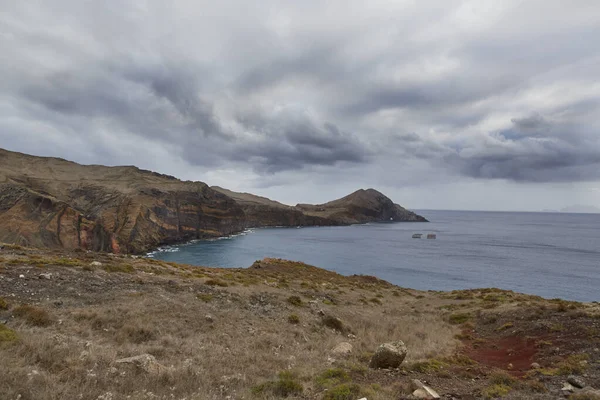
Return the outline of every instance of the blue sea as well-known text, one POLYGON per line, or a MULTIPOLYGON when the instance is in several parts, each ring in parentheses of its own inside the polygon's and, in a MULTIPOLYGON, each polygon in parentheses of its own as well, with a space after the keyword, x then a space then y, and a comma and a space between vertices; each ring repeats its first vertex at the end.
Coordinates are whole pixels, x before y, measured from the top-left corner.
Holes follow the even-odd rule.
POLYGON ((248 267, 256 260, 266 257, 275 257, 301 261, 346 275, 357 274, 374 275, 400 286, 423 290, 446 290, 491 287, 496 287, 544 297, 583 301, 600 301, 600 214, 529 213, 452 211, 416 211, 432 222, 426 223, 374 223, 341 227, 276 228, 253 229, 232 237, 162 248, 150 254, 153 258, 196 265, 222 267, 248 267), (427 233, 437 233, 437 240, 424 239, 427 233), (423 233, 423 239, 412 239, 412 233, 423 233))

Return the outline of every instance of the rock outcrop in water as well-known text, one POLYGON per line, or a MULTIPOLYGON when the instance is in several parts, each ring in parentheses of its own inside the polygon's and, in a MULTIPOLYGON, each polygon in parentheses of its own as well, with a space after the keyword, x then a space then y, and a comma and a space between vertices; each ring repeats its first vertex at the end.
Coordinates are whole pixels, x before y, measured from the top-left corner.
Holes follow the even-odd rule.
POLYGON ((402 208, 374 189, 360 190, 339 200, 317 206, 303 205, 292 207, 256 195, 236 193, 218 187, 212 188, 201 182, 181 181, 173 177, 144 170, 131 166, 111 167, 96 165, 81 165, 61 159, 30 156, 0 149, 0 241, 40 247, 78 248, 99 251, 137 253, 146 251, 162 244, 176 243, 193 239, 216 237, 239 232, 249 227, 337 225, 375 221, 425 221, 424 218, 402 208))

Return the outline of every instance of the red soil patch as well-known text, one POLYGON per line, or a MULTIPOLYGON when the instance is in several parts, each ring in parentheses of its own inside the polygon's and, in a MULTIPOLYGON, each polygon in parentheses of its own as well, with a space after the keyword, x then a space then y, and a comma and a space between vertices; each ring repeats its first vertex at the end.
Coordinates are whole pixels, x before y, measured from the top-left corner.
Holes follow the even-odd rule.
POLYGON ((531 338, 526 339, 518 336, 511 336, 502 338, 492 339, 480 345, 476 348, 472 346, 467 347, 465 354, 482 365, 503 369, 508 371, 514 375, 521 376, 530 369, 530 366, 533 361, 538 349, 535 346, 536 341, 531 338), (513 367, 509 370, 509 364, 513 367))

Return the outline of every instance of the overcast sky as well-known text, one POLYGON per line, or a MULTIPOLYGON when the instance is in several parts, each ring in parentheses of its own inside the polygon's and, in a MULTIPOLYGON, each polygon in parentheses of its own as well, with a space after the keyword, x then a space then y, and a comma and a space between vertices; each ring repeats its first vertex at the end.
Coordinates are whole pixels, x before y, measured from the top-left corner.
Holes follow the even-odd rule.
POLYGON ((328 201, 362 187, 374 187, 408 208, 515 210, 555 209, 574 204, 600 205, 600 4, 597 0, 463 1, 304 0, 286 1, 134 1, 118 0, 26 1, 0 0, 0 147, 37 155, 56 156, 87 164, 134 165, 191 180, 264 195, 287 203, 328 201))

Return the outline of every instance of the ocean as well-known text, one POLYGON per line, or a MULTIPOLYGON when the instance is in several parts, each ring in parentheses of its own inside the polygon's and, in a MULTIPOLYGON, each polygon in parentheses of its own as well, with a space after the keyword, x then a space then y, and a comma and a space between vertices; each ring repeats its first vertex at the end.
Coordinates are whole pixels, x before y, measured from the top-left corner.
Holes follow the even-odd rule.
POLYGON ((428 223, 374 223, 341 227, 274 228, 252 229, 239 235, 215 240, 198 241, 177 246, 164 247, 148 255, 157 259, 196 265, 220 267, 248 267, 256 260, 272 257, 301 261, 346 275, 357 274, 373 275, 403 287, 425 290, 445 290, 494 287, 550 298, 584 301, 600 301, 600 214, 446 211, 421 210, 417 212, 432 221, 428 223), (412 233, 423 233, 423 239, 412 239, 412 233), (436 233, 437 239, 425 239, 427 233, 436 233))

